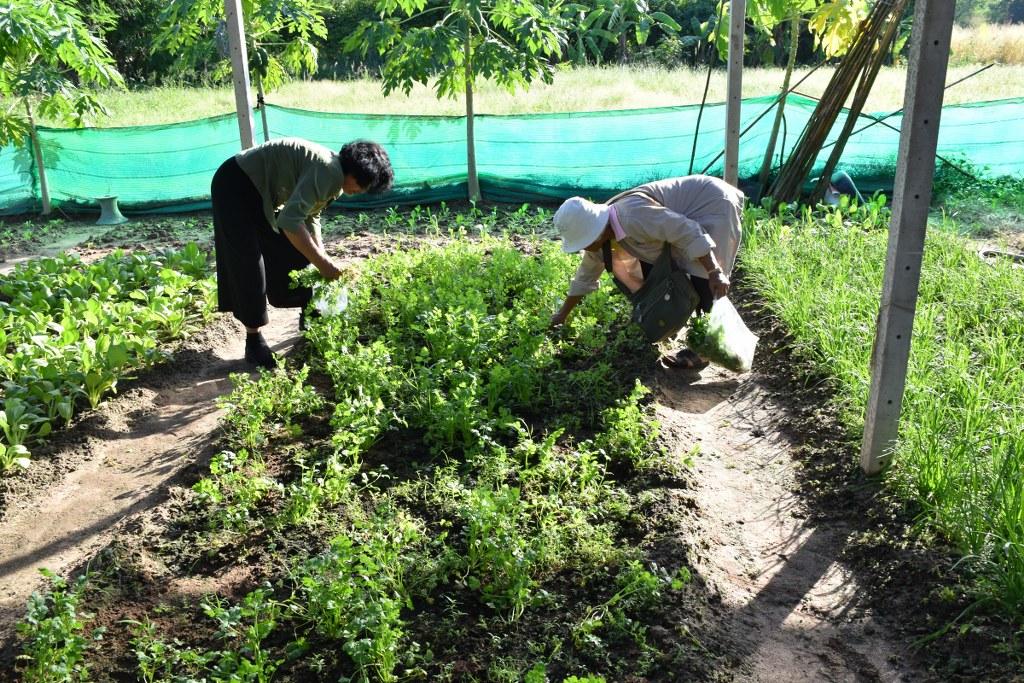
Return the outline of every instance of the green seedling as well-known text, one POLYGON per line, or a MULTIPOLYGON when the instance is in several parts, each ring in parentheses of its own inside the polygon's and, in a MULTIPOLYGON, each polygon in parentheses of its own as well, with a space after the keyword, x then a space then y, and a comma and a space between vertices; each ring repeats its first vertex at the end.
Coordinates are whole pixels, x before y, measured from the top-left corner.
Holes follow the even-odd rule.
POLYGON ((25 446, 21 444, 10 446, 11 445, 0 444, 0 473, 14 468, 27 469, 30 463, 30 452, 25 446))
POLYGON ((85 681, 89 679, 85 656, 90 640, 101 640, 105 629, 94 629, 88 637, 84 634, 86 623, 93 616, 78 609, 87 583, 87 577, 83 575, 71 584, 47 569, 39 570, 51 582, 47 593, 34 592, 30 597, 26 616, 17 626, 18 633, 25 642, 24 649, 17 659, 23 666, 20 679, 26 683, 49 683, 53 681, 85 681))

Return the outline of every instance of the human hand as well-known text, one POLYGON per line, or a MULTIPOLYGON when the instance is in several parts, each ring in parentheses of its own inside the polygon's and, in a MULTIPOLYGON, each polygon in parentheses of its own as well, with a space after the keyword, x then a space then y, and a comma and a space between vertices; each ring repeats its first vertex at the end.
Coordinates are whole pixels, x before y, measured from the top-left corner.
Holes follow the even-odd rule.
POLYGON ((564 312, 560 310, 552 315, 551 318, 550 326, 552 329, 561 326, 565 321, 567 319, 568 313, 564 312))
POLYGON ((332 260, 326 260, 318 269, 321 275, 325 280, 332 281, 337 279, 342 275, 342 271, 332 260))
POLYGON ((720 270, 714 270, 709 273, 709 286, 714 299, 725 297, 729 292, 731 284, 729 278, 720 270))

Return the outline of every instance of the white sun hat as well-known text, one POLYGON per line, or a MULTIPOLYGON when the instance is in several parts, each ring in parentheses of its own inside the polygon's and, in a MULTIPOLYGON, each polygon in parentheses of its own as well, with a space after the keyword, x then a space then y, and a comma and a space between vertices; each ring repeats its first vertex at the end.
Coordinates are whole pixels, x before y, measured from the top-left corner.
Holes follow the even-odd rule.
POLYGON ((561 205, 554 215, 553 220, 555 226, 559 231, 563 240, 562 248, 565 253, 574 253, 586 247, 598 239, 609 222, 610 205, 593 203, 581 197, 576 196, 568 199, 561 205))

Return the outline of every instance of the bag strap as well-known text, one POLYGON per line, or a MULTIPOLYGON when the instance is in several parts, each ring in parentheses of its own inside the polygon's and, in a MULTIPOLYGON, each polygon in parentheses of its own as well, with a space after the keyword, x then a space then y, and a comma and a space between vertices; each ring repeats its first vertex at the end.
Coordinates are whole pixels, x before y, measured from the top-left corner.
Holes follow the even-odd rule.
POLYGON ((633 292, 615 276, 612 265, 611 244, 611 239, 605 241, 602 246, 602 250, 605 269, 610 275, 612 279, 620 291, 629 299, 633 300, 633 292))
POLYGON ((652 265, 648 279, 653 280, 659 280, 670 275, 677 268, 672 257, 671 248, 671 244, 666 241, 663 245, 661 252, 658 257, 652 265))
POLYGON ((639 187, 635 187, 619 193, 608 199, 605 203, 610 205, 621 199, 630 195, 639 195, 644 197, 656 205, 663 206, 661 202, 649 192, 639 187))
MULTIPOLYGON (((662 251, 652 265, 651 270, 645 280, 659 280, 669 275, 676 268, 671 256, 671 245, 666 241, 663 245, 662 251)), ((664 207, 663 203, 659 201, 656 197, 641 186, 624 191, 609 199, 606 203, 611 204, 618 200, 631 195, 637 195, 643 197, 655 205, 664 207)), ((606 267, 610 272, 610 257, 606 256, 606 267)))

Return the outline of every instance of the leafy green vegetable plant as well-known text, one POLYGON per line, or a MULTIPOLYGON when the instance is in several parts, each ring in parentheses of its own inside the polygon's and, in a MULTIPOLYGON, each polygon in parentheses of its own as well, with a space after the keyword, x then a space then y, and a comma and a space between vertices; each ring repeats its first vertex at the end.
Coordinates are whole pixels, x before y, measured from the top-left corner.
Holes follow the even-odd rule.
POLYGON ((277 626, 281 616, 281 605, 271 597, 269 589, 264 587, 250 592, 236 605, 215 596, 209 596, 201 602, 202 611, 218 625, 216 636, 226 647, 216 650, 203 650, 183 646, 179 641, 169 643, 157 638, 155 625, 148 621, 128 621, 133 633, 131 644, 137 663, 137 675, 145 682, 168 681, 226 683, 269 683, 283 660, 273 658, 263 643, 277 626))
POLYGON ((201 479, 193 485, 193 490, 207 509, 211 523, 216 528, 239 531, 246 527, 250 513, 269 491, 277 487, 277 483, 265 474, 265 467, 262 461, 252 457, 248 451, 242 450, 236 452, 224 451, 215 455, 210 464, 210 476, 201 479))
POLYGON ((400 615, 402 607, 410 602, 403 584, 406 547, 419 541, 419 532, 409 522, 396 517, 384 516, 370 522, 364 542, 342 534, 333 540, 329 551, 311 559, 301 567, 296 578, 304 600, 300 608, 319 633, 342 642, 343 649, 356 665, 356 681, 395 681, 400 645, 405 636, 400 615))
MULTIPOLYGON (((84 574, 69 585, 67 581, 48 570, 42 569, 41 573, 50 581, 50 589, 44 594, 35 592, 29 597, 27 615, 17 626, 18 633, 25 643, 22 653, 17 659, 25 664, 21 672, 22 680, 28 683, 48 683, 52 681, 88 681, 88 672, 84 660, 89 640, 83 633, 90 615, 79 610, 79 605, 88 580, 84 574)), ((92 630, 91 640, 101 640, 104 630, 100 628, 92 630)))
POLYGON ((690 581, 690 573, 683 567, 673 575, 654 565, 649 571, 639 560, 631 560, 624 566, 616 579, 617 590, 609 599, 597 606, 590 608, 574 630, 573 636, 577 646, 583 649, 605 647, 598 634, 602 632, 613 638, 627 638, 642 648, 646 647, 646 627, 630 615, 653 605, 666 589, 679 590, 690 581))
POLYGON ((536 543, 519 527, 525 512, 518 489, 503 486, 497 490, 478 489, 471 492, 462 512, 466 527, 464 532, 466 547, 465 564, 466 582, 471 589, 480 591, 484 601, 492 607, 507 613, 510 619, 518 619, 530 600, 535 583, 529 572, 537 559, 536 543))
POLYGON ((25 443, 34 430, 40 436, 45 436, 50 430, 49 423, 46 419, 34 412, 29 404, 19 398, 11 397, 3 401, 4 408, 0 413, 0 428, 9 446, 18 446, 25 443))
POLYGON ((595 438, 594 444, 602 450, 611 461, 627 461, 639 469, 646 467, 659 453, 656 442, 659 431, 659 423, 639 404, 650 391, 637 379, 632 392, 615 406, 606 409, 602 414, 603 431, 595 438))
POLYGON ((234 387, 231 393, 218 401, 220 407, 227 410, 224 419, 229 443, 232 447, 253 450, 258 449, 276 432, 292 433, 295 429, 294 418, 312 414, 323 407, 323 401, 305 382, 309 372, 308 366, 295 371, 287 371, 281 368, 261 373, 257 380, 244 373, 234 373, 230 377, 234 387))
POLYGON ((180 251, 155 254, 125 254, 119 251, 87 265, 69 254, 27 261, 0 282, 0 317, 4 320, 0 337, 0 384, 5 405, 2 443, 11 448, 47 436, 55 425, 69 422, 82 399, 94 409, 125 374, 163 358, 157 345, 187 333, 192 327, 208 319, 213 309, 213 286, 206 257, 194 244, 180 251))
POLYGON ((239 604, 232 605, 216 596, 211 596, 204 600, 202 607, 205 614, 217 622, 218 627, 217 636, 235 647, 220 652, 212 673, 213 680, 246 683, 269 683, 282 660, 274 660, 261 644, 274 629, 280 616, 281 607, 270 596, 269 590, 261 588, 247 594, 239 604))

